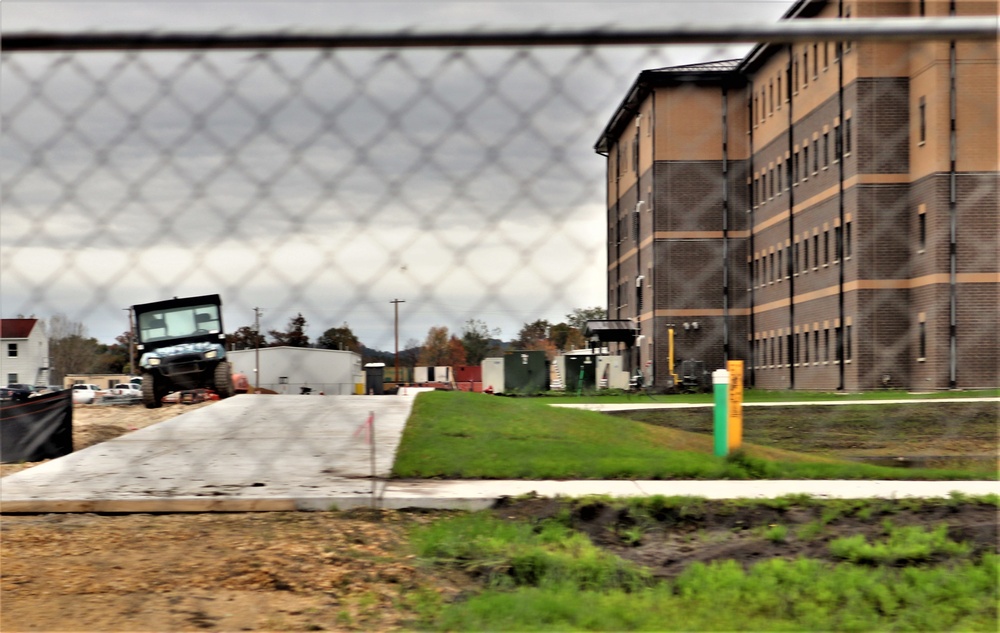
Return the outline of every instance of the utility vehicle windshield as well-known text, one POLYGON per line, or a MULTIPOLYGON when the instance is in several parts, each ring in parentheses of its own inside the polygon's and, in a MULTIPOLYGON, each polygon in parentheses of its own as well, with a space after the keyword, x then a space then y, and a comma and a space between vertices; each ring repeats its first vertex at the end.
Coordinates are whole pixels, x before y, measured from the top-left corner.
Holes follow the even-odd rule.
POLYGON ((149 312, 140 314, 138 319, 140 340, 144 342, 153 342, 166 339, 171 339, 206 334, 218 334, 220 330, 219 307, 215 305, 204 305, 202 306, 186 307, 149 312))

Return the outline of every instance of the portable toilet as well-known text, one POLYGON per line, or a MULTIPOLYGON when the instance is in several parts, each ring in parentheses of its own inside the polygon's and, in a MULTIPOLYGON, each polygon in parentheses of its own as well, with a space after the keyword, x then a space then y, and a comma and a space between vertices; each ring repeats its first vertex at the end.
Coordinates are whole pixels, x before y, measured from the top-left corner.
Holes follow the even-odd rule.
POLYGON ((490 357, 483 360, 481 366, 482 387, 484 392, 493 393, 503 393, 505 388, 504 379, 504 358, 500 357, 490 357))

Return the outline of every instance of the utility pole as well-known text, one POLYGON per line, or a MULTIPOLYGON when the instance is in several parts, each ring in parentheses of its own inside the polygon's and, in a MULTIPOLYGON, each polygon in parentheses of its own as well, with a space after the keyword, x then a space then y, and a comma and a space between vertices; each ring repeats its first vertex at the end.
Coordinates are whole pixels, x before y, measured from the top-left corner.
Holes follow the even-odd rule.
POLYGON ((394 378, 395 382, 399 383, 399 342, 398 329, 399 319, 398 312, 399 308, 398 305, 406 301, 395 299, 389 302, 394 304, 395 316, 395 373, 394 378))
POLYGON ((257 307, 254 308, 255 316, 254 336, 255 350, 255 393, 259 393, 260 387, 259 355, 260 339, 260 309, 257 307))
POLYGON ((135 329, 133 321, 133 314, 131 308, 123 308, 128 312, 129 322, 129 368, 130 374, 135 375, 136 371, 134 351, 135 341, 135 329))

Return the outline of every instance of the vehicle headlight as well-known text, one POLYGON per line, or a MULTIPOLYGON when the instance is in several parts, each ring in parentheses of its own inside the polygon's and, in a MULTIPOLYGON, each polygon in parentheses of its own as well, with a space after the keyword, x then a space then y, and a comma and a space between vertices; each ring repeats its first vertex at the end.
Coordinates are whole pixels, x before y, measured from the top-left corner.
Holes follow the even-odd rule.
POLYGON ((218 356, 218 350, 211 350, 205 353, 205 358, 208 359, 212 359, 218 356))
POLYGON ((160 360, 162 360, 158 358, 154 357, 148 360, 148 363, 152 366, 156 366, 160 364, 160 360))

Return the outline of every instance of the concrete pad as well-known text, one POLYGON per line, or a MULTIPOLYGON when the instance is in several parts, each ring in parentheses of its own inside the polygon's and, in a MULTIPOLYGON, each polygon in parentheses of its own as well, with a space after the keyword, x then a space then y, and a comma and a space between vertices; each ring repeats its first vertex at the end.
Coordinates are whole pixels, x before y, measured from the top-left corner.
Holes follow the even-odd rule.
POLYGON ((374 421, 374 473, 377 478, 388 477, 414 399, 366 396, 323 396, 240 395, 0 479, 0 509, 4 512, 91 511, 180 511, 256 509, 294 509, 297 498, 371 498, 373 455, 366 424, 371 415, 374 421))
POLYGON ((922 482, 910 481, 713 481, 679 480, 662 481, 388 480, 413 401, 413 397, 357 396, 240 395, 0 479, 0 512, 172 512, 328 510, 372 506, 394 509, 413 508, 474 510, 492 507, 498 499, 532 494, 543 497, 628 496, 694 496, 712 499, 776 497, 792 493, 831 498, 947 497, 953 490, 968 495, 1000 494, 1000 483, 993 481, 922 482), (372 445, 367 441, 368 417, 374 420, 374 480, 372 445))

